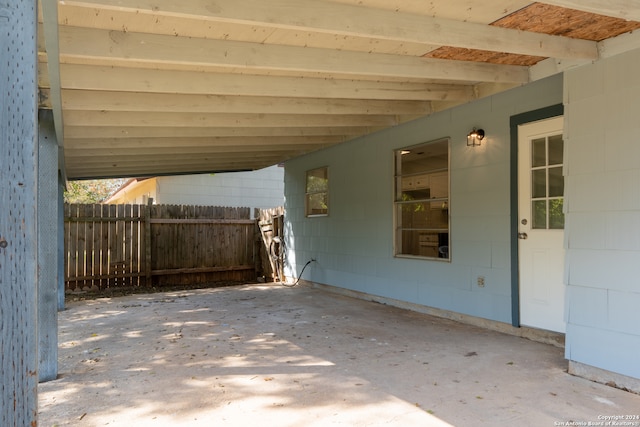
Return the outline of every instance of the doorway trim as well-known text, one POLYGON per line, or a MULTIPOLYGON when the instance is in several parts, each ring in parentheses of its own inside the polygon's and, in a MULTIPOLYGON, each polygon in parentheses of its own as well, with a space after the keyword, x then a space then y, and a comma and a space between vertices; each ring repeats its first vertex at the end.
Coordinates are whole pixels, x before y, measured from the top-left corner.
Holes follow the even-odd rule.
POLYGON ((512 326, 516 327, 520 327, 520 303, 519 280, 519 257, 517 233, 518 233, 518 126, 527 123, 547 119, 565 114, 563 104, 556 104, 547 107, 515 115, 510 117, 510 212, 511 272, 511 290, 512 326))

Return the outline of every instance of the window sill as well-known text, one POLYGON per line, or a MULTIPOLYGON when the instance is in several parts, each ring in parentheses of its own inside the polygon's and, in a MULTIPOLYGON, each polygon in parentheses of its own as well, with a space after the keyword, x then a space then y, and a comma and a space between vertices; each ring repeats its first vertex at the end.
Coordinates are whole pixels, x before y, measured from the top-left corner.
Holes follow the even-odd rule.
POLYGON ((446 262, 450 264, 451 260, 450 258, 446 258, 432 257, 415 255, 405 254, 397 254, 393 256, 395 257, 394 258, 406 259, 425 260, 429 261, 446 262))

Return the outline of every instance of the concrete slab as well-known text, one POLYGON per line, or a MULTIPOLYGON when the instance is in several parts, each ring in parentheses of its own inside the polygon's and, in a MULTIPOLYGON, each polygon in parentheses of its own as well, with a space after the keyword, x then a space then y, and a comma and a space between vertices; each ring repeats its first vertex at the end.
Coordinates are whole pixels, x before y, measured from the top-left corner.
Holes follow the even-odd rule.
POLYGON ((75 302, 60 314, 59 345, 60 379, 39 385, 40 426, 331 426, 508 426, 606 425, 606 416, 640 416, 640 396, 566 374, 567 364, 560 348, 435 317, 336 294, 305 286, 293 288, 262 284, 202 290, 182 291, 75 302))

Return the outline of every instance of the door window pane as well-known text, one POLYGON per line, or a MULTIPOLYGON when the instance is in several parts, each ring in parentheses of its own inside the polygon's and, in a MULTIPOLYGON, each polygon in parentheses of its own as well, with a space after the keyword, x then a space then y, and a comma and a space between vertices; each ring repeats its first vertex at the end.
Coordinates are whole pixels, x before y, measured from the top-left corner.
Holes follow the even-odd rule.
POLYGON ((546 165, 546 138, 539 138, 532 141, 532 167, 540 167, 546 165))
POLYGON ((546 186, 546 169, 541 169, 532 171, 532 198, 539 198, 546 197, 547 193, 546 186))
POLYGON ((563 199, 553 199, 549 201, 549 229, 564 229, 563 199))
POLYGON ((545 200, 532 201, 532 229, 547 229, 547 201, 545 200))
POLYGON ((563 164, 563 139, 562 135, 557 135, 548 137, 549 148, 549 152, 548 165, 559 165, 563 164))
POLYGON ((549 168, 549 197, 562 197, 564 190, 564 178, 562 172, 562 167, 557 167, 549 168))

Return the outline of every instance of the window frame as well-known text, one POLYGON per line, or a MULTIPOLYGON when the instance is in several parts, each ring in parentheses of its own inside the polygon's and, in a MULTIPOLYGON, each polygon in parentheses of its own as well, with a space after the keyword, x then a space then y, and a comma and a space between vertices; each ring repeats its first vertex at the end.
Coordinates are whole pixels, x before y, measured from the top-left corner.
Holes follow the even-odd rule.
POLYGON ((305 218, 320 217, 325 217, 329 215, 329 183, 330 179, 329 174, 329 166, 322 166, 307 170, 305 176, 305 218), (324 174, 326 178, 326 186, 322 190, 318 191, 309 191, 309 177, 313 175, 314 172, 324 170, 324 174), (319 213, 311 213, 310 211, 311 207, 310 198, 314 196, 320 195, 321 194, 326 194, 324 199, 326 203, 326 211, 319 213))
MULTIPOLYGON (((394 257, 446 262, 451 262, 451 215, 450 211, 451 201, 451 137, 444 137, 400 148, 393 150, 393 249, 394 257), (402 153, 436 143, 446 143, 446 168, 426 168, 420 172, 413 171, 408 173, 402 170, 402 153), (404 192, 403 185, 403 179, 412 176, 429 175, 438 174, 446 171, 446 197, 427 197, 408 201, 403 199, 404 192), (400 206, 410 204, 419 204, 423 203, 429 207, 431 213, 434 209, 431 204, 435 202, 442 203, 442 211, 446 211, 446 228, 438 227, 403 227, 400 206), (434 234, 438 237, 437 248, 435 255, 424 255, 413 253, 407 253, 403 249, 403 232, 423 230, 425 235, 434 234), (446 257, 442 256, 440 250, 443 246, 439 238, 446 233, 446 257)), ((417 243, 420 245, 420 235, 417 243)), ((431 192, 431 182, 429 188, 431 192)))

